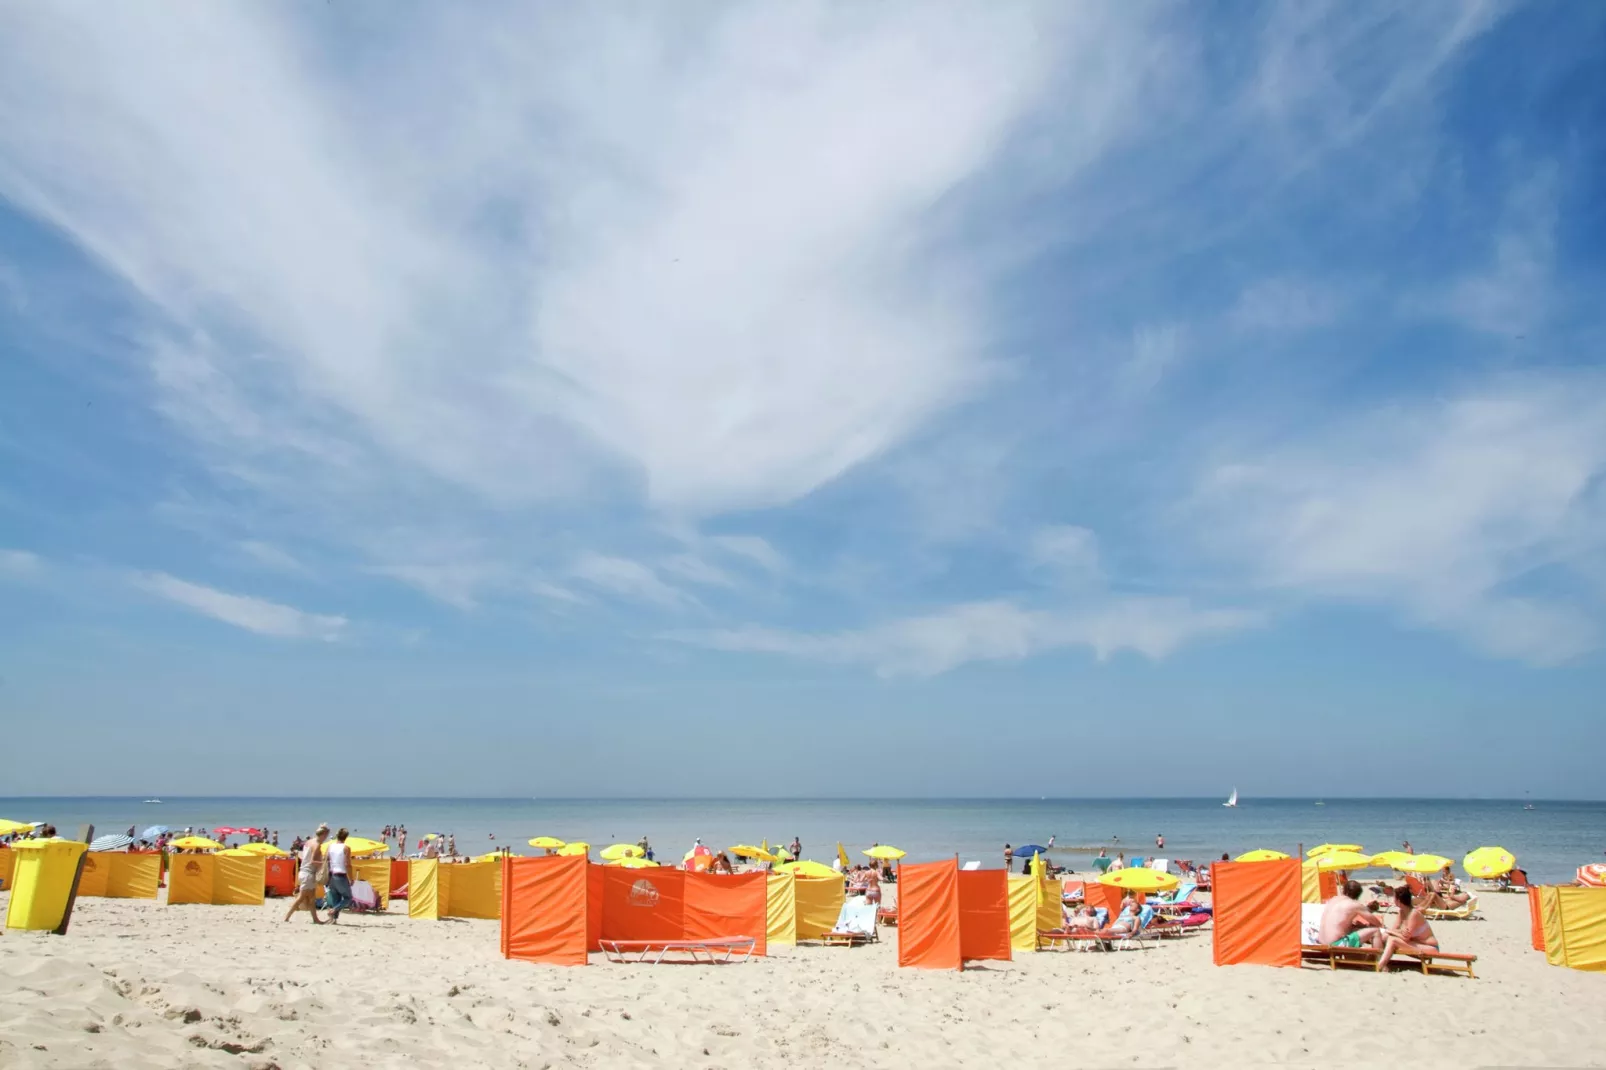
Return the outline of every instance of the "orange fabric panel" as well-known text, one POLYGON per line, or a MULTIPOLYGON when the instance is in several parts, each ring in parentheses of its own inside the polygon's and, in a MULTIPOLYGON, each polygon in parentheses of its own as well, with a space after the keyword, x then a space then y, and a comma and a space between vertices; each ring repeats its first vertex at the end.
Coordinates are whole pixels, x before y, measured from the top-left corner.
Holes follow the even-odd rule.
POLYGON ((585 965, 587 961, 588 896, 587 861, 584 856, 553 856, 507 859, 504 863, 501 908, 501 951, 506 958, 560 965, 585 965))
POLYGON ((1332 871, 1321 871, 1318 878, 1321 900, 1324 903, 1338 894, 1338 880, 1337 873, 1332 871))
POLYGON ((1213 931, 1213 951, 1215 965, 1253 964, 1300 967, 1302 880, 1299 859, 1262 862, 1219 862, 1212 865, 1213 931))
POLYGON ((1008 874, 1002 870, 958 871, 957 892, 960 932, 960 952, 962 960, 1012 960, 1008 890, 1008 874))
POLYGON ((767 913, 767 875, 759 871, 740 874, 687 874, 684 878, 684 904, 683 939, 694 940, 752 936, 756 941, 752 954, 766 955, 767 913))
POLYGON ((409 862, 404 859, 392 859, 390 863, 390 889, 392 893, 407 886, 410 880, 409 871, 409 862))
POLYGON ((283 858, 273 857, 265 859, 264 879, 266 891, 276 896, 293 896, 296 891, 296 864, 293 858, 283 858))
POLYGON ((655 869, 633 869, 603 866, 602 870, 603 892, 602 922, 599 937, 606 940, 682 940, 685 929, 685 882, 688 874, 684 871, 660 867, 655 869))
POLYGON ((1112 921, 1120 911, 1122 902, 1126 895, 1126 891, 1118 887, 1095 882, 1086 884, 1085 897, 1086 903, 1094 908, 1103 907, 1107 910, 1112 921))
POLYGON ((1527 896, 1530 913, 1531 943, 1533 949, 1542 952, 1546 951, 1542 910, 1540 900, 1540 888, 1532 885, 1527 888, 1527 896))
POLYGON ((899 866, 897 886, 898 924, 898 966, 940 969, 961 969, 962 961, 958 898, 958 867, 954 860, 899 866))
POLYGON ((587 951, 600 951, 604 906, 605 867, 588 863, 587 870, 587 951))

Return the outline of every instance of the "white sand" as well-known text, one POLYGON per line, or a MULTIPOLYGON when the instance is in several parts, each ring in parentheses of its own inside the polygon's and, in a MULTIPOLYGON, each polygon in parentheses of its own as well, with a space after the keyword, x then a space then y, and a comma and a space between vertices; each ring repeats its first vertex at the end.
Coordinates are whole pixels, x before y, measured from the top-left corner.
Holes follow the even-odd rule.
POLYGON ((1211 965, 1209 935, 1118 953, 1038 953, 960 973, 898 970, 894 930, 868 948, 777 948, 771 957, 728 967, 594 964, 565 970, 499 959, 496 922, 347 916, 337 928, 280 922, 284 908, 177 906, 95 899, 80 902, 68 937, 7 931, 0 939, 0 1067, 523 1067, 596 1066, 813 1067, 1001 1065, 1045 1058, 1075 1066, 1391 1066, 1428 1059, 1433 1065, 1606 1066, 1606 976, 1550 967, 1528 945, 1526 900, 1519 896, 1485 895, 1487 921, 1438 924, 1445 947, 1479 954, 1478 979, 1211 965))

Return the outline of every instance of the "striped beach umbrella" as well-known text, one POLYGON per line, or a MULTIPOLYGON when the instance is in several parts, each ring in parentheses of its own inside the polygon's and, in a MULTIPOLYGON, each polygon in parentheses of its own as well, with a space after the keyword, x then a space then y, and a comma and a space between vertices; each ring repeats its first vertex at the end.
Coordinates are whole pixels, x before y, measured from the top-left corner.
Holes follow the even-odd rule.
POLYGON ((1596 887, 1606 887, 1606 864, 1594 863, 1581 866, 1577 871, 1577 883, 1587 886, 1596 887))
POLYGON ((127 836, 120 834, 108 834, 96 838, 89 844, 88 851, 102 852, 126 850, 134 841, 127 836))

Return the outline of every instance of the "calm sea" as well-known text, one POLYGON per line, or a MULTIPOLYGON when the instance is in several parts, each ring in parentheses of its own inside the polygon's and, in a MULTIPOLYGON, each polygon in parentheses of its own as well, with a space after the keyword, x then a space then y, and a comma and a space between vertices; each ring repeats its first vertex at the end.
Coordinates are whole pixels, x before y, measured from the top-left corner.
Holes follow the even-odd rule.
POLYGON ((1415 850, 1459 858, 1474 847, 1497 844, 1512 850, 1535 880, 1570 880, 1579 864, 1603 860, 1606 837, 1606 802, 1535 802, 1527 811, 1522 801, 1369 799, 1243 799, 1237 809, 1224 808, 1221 799, 886 800, 568 799, 166 798, 158 805, 131 798, 0 798, 0 817, 23 821, 49 821, 68 834, 82 823, 94 823, 99 834, 160 824, 172 827, 261 826, 278 830, 283 844, 323 821, 374 836, 386 824, 405 824, 414 843, 426 832, 453 834, 460 853, 476 853, 543 834, 600 845, 648 836, 661 857, 681 854, 699 837, 715 848, 767 840, 773 845, 801 838, 805 856, 828 862, 840 840, 852 856, 875 842, 897 845, 914 861, 954 856, 998 866, 1004 844, 1056 842, 1055 860, 1071 866, 1101 845, 1150 856, 1157 833, 1166 836, 1165 856, 1200 861, 1263 847, 1291 852, 1325 842, 1360 843, 1369 851, 1395 849, 1408 839, 1415 850))

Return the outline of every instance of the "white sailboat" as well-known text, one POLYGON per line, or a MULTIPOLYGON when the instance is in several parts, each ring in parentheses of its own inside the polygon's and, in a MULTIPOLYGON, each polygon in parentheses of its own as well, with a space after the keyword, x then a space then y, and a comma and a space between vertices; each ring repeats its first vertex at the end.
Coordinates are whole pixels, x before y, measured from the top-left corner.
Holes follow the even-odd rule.
POLYGON ((1238 805, 1238 793, 1236 787, 1234 787, 1228 800, 1223 805, 1230 808, 1236 808, 1238 805))

